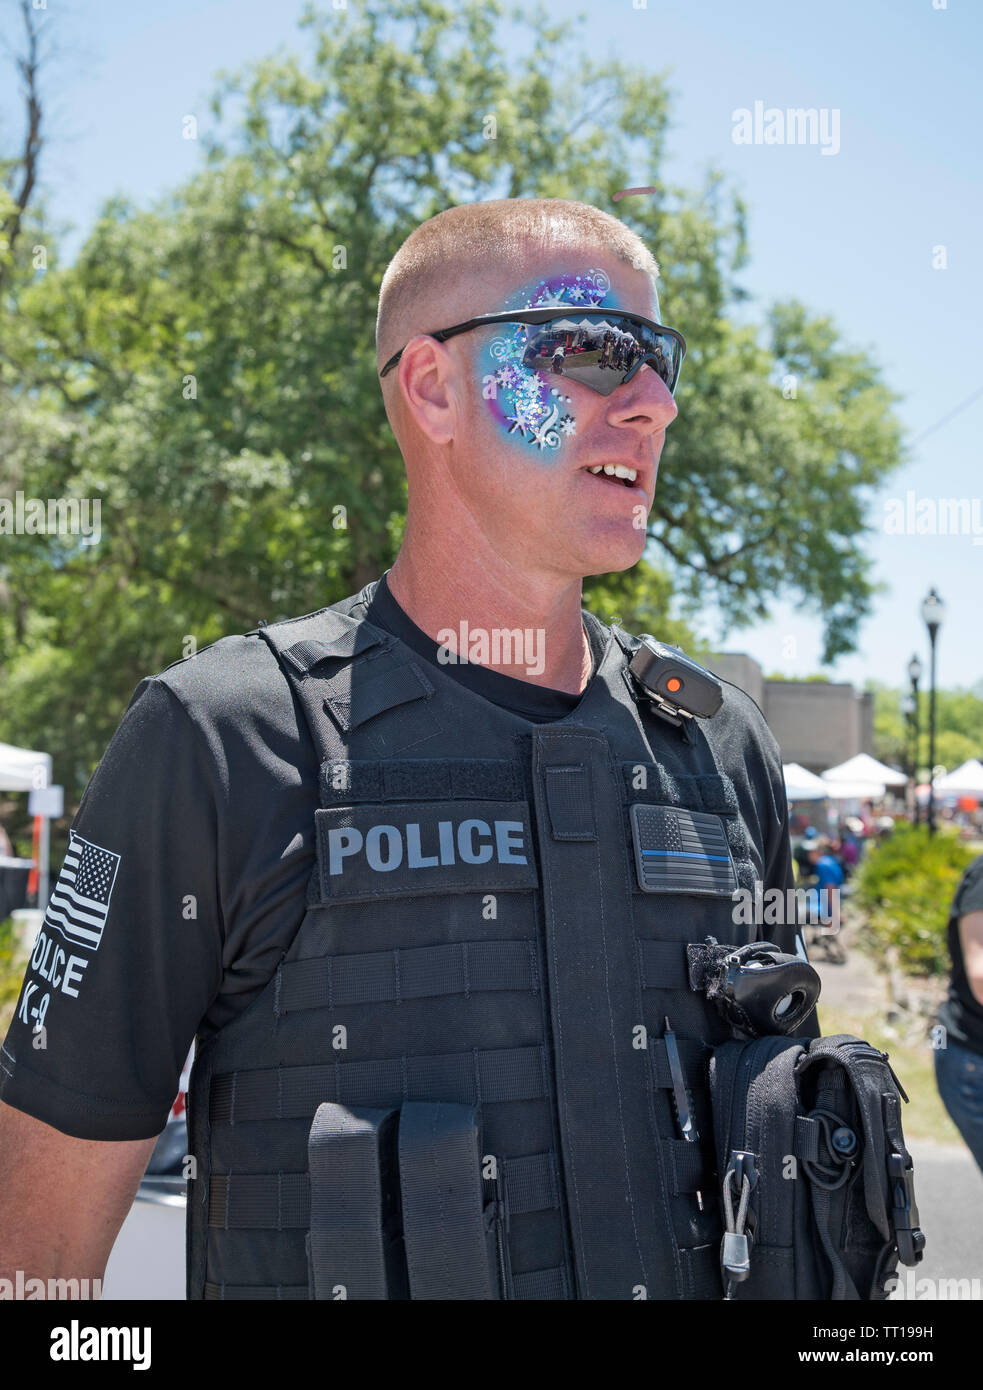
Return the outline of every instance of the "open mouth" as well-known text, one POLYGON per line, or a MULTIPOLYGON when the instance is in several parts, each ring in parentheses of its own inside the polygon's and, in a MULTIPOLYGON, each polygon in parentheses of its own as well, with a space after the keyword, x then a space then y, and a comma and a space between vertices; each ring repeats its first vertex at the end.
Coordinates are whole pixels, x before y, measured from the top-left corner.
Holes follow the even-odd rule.
POLYGON ((637 485, 637 470, 620 465, 598 465, 589 467, 583 470, 598 478, 603 483, 634 489, 637 485))

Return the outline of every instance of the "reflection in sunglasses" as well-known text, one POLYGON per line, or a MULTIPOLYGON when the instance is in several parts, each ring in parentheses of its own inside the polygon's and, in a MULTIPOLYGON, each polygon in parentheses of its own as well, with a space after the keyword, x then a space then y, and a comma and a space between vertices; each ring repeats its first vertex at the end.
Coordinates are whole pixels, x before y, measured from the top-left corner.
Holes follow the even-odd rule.
POLYGON ((647 361, 671 390, 676 364, 673 341, 665 335, 657 334, 641 325, 630 325, 628 331, 604 319, 575 321, 565 319, 527 328, 527 345, 522 356, 522 364, 531 369, 569 376, 604 394, 609 394, 641 360, 647 361))

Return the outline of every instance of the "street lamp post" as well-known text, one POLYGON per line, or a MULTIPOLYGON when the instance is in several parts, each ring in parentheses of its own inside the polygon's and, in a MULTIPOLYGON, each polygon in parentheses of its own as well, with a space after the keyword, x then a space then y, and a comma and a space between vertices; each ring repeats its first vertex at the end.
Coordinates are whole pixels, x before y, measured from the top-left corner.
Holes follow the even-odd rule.
POLYGON ((914 823, 917 814, 916 777, 916 755, 913 735, 914 727, 914 698, 910 692, 901 699, 901 710, 904 717, 904 738, 905 752, 904 763, 909 779, 906 791, 906 809, 910 820, 914 823))
POLYGON ((936 590, 932 587, 922 606, 922 616, 929 633, 931 653, 930 658, 929 758, 929 782, 928 821, 929 835, 935 835, 935 825, 934 772, 935 761, 936 707, 936 639, 945 613, 944 604, 936 590))
MULTIPOLYGON (((913 744, 912 771, 913 782, 917 787, 918 758, 920 738, 919 715, 919 683, 922 672, 922 663, 916 652, 908 663, 908 672, 911 685, 911 729, 913 744)), ((919 810, 916 792, 914 793, 913 821, 916 825, 919 821, 919 810)))

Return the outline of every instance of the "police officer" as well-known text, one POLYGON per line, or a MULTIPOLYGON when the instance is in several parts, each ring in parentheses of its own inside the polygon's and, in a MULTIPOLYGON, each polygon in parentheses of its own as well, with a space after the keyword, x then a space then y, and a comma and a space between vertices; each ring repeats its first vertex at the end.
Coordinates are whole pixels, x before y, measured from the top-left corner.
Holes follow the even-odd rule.
POLYGON ((952 969, 947 997, 939 1011, 938 1022, 941 1026, 934 1054, 937 1083, 943 1103, 979 1166, 983 1171, 983 856, 979 856, 965 871, 953 899, 947 930, 952 969))
POLYGON ((687 943, 768 937, 794 950, 792 929, 735 922, 734 895, 793 884, 781 758, 756 704, 731 685, 709 719, 688 714, 685 671, 651 699, 628 668, 640 640, 581 608, 582 577, 627 569, 641 558, 684 342, 660 320, 654 261, 642 241, 606 212, 564 200, 501 200, 452 208, 417 228, 396 254, 381 285, 376 344, 386 411, 406 464, 410 496, 404 540, 391 571, 328 609, 228 638, 142 682, 85 793, 1 1057, 0 1271, 98 1277, 168 1112, 190 1039, 197 1038, 189 1107, 189 1298, 720 1299, 719 1232, 707 1087, 707 1051, 729 1031, 688 977, 687 943), (541 324, 544 306, 603 318, 637 340, 633 368, 566 379, 522 361, 523 312, 541 324))

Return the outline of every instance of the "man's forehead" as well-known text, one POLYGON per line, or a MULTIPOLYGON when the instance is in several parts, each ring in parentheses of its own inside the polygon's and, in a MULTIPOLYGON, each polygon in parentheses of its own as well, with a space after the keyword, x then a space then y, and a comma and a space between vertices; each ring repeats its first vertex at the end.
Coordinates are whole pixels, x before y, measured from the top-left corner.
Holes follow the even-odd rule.
POLYGON ((533 266, 523 266, 512 276, 502 281, 486 312, 555 305, 619 308, 659 319, 660 313, 657 290, 647 274, 611 257, 574 252, 554 256, 533 266))

